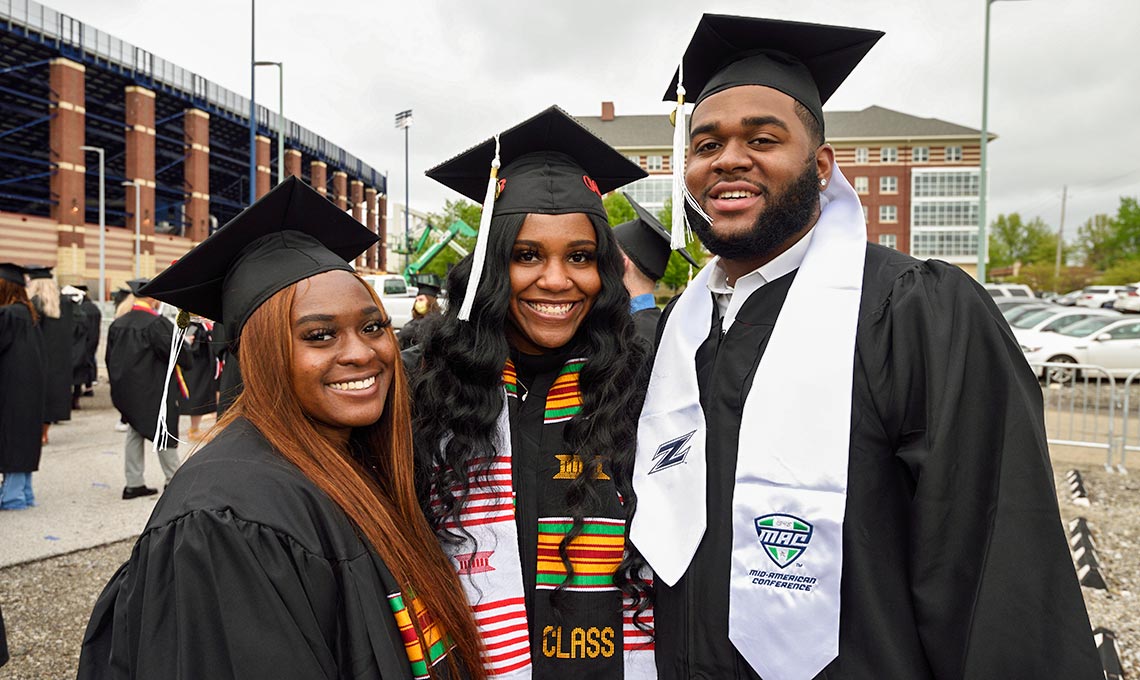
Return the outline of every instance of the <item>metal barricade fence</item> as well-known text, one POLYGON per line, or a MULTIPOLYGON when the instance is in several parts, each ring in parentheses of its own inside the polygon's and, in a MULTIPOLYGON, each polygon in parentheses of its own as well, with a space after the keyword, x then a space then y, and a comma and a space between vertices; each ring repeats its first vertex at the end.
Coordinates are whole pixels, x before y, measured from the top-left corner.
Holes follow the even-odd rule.
POLYGON ((1120 431, 1119 461, 1118 469, 1123 472, 1126 468, 1127 455, 1131 451, 1140 451, 1140 393, 1136 399, 1132 399, 1133 387, 1139 387, 1140 368, 1128 374, 1121 389, 1123 394, 1122 415, 1122 425, 1120 431), (1137 410, 1134 420, 1133 407, 1137 410))
MULTIPOLYGON (((1128 432, 1128 411, 1121 401, 1126 399, 1127 389, 1121 390, 1106 369, 1100 366, 1062 362, 1031 363, 1036 375, 1041 379, 1047 437, 1050 444, 1104 450, 1106 469, 1113 470, 1113 456, 1122 446, 1124 433, 1128 432)), ((1133 436, 1140 436, 1140 425, 1132 423, 1133 436)), ((1118 469, 1123 470, 1123 458, 1118 469)), ((1133 448, 1140 450, 1140 443, 1133 448)), ((1132 375, 1140 375, 1140 369, 1132 375)))

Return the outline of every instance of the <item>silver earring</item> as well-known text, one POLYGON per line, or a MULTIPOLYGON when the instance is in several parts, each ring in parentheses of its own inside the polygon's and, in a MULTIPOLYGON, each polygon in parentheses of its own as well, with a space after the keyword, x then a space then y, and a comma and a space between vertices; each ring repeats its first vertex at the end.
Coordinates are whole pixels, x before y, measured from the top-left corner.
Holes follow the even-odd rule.
POLYGON ((822 177, 819 181, 821 187, 826 187, 827 185, 827 179, 823 178, 822 177))

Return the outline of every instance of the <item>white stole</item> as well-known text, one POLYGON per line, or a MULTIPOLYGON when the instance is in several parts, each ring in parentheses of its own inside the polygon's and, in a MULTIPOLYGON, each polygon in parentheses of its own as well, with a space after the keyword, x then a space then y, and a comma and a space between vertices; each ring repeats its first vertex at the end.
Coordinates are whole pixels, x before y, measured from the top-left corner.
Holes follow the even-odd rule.
MULTIPOLYGON (((812 678, 837 656, 842 564, 842 523, 845 510, 854 350, 866 246, 866 231, 859 199, 835 164, 830 185, 821 197, 821 213, 802 263, 788 293, 743 408, 733 501, 733 545, 730 581, 729 637, 741 654, 765 680, 803 680, 812 678)), ((639 425, 638 450, 633 483, 639 504, 629 535, 663 582, 674 585, 686 571, 706 529, 705 423, 699 400, 694 354, 708 334, 713 304, 707 285, 711 265, 705 267, 677 301, 664 327, 639 425)))

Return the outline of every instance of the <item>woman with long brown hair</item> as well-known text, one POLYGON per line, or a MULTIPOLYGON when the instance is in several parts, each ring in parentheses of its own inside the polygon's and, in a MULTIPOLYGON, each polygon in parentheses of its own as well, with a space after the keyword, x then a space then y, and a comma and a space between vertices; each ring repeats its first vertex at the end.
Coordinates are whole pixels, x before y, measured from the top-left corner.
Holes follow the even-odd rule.
POLYGON ((211 439, 184 463, 161 499, 131 555, 98 600, 86 634, 80 660, 79 678, 482 678, 479 640, 460 585, 419 510, 414 488, 409 396, 389 319, 376 296, 347 264, 377 238, 299 180, 290 178, 150 283, 142 293, 227 324, 241 365, 245 390, 211 433, 211 439))
POLYGON ((0 268, 0 475, 0 510, 25 509, 35 505, 31 474, 38 469, 41 455, 45 381, 43 359, 43 339, 38 324, 40 317, 26 295, 24 268, 10 263, 1 263, 0 268))

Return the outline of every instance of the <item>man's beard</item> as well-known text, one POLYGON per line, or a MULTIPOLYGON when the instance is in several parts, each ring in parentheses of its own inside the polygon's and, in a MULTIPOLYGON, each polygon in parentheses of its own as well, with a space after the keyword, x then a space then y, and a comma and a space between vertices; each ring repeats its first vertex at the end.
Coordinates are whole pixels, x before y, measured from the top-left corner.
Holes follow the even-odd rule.
POLYGON ((814 162, 805 163, 804 171, 781 193, 773 195, 766 188, 762 192, 767 203, 750 229, 742 233, 724 234, 715 233, 708 221, 689 205, 685 206, 690 226, 707 249, 714 254, 729 260, 745 260, 770 255, 790 238, 801 231, 815 218, 819 203, 819 185, 814 162))

